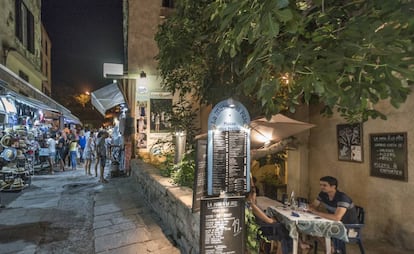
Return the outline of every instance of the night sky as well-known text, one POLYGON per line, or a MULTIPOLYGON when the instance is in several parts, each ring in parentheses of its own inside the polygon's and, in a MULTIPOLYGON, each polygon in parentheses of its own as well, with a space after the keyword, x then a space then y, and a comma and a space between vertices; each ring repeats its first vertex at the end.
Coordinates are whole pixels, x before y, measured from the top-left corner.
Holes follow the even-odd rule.
POLYGON ((42 0, 42 20, 51 40, 52 46, 52 96, 56 93, 57 89, 62 90, 68 87, 75 95, 87 91, 92 91, 104 86, 112 81, 107 79, 103 78, 103 63, 123 63, 123 43, 122 20, 122 0, 42 0))

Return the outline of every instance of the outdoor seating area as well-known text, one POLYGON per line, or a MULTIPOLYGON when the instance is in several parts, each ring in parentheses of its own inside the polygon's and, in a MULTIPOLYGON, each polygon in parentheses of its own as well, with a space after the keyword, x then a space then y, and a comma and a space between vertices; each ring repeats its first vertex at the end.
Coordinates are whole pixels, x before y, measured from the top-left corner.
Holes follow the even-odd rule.
MULTIPOLYGON (((343 222, 326 219, 308 212, 306 209, 294 208, 280 202, 264 196, 257 196, 257 205, 270 217, 276 218, 278 222, 282 223, 286 227, 289 232, 289 236, 293 239, 292 252, 294 254, 299 253, 301 238, 306 237, 310 237, 311 239, 324 238, 323 250, 321 245, 315 239, 313 246, 308 246, 313 248, 314 254, 321 253, 331 254, 333 249, 342 254, 346 253, 346 245, 352 243, 357 243, 359 247, 361 254, 365 253, 362 243, 361 231, 364 225, 364 209, 358 206, 357 209, 359 224, 343 224, 343 222)), ((277 239, 277 232, 272 235, 268 234, 274 226, 270 225, 264 226, 260 225, 267 233, 265 234, 271 236, 268 240, 272 240, 277 239)), ((271 248, 261 248, 261 253, 275 253, 274 249, 275 244, 270 244, 271 248)), ((303 198, 297 198, 303 202, 308 201, 303 198)))
MULTIPOLYGON (((357 244, 359 248, 361 254, 365 254, 365 250, 363 245, 362 242, 362 228, 364 227, 365 217, 365 212, 363 208, 359 206, 356 206, 359 224, 345 224, 345 227, 347 231, 348 241, 348 242, 335 241, 337 244, 341 252, 341 254, 345 254, 347 253, 346 248, 347 243, 351 244, 357 244)), ((317 254, 318 248, 318 243, 316 240, 315 243, 314 254, 317 254)))

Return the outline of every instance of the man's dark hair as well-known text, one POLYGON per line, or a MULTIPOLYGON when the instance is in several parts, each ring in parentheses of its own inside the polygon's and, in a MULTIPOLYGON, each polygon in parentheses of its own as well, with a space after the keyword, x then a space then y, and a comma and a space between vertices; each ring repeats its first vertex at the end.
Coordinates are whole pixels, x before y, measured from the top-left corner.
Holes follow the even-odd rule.
POLYGON ((331 186, 335 185, 337 190, 338 186, 338 182, 336 178, 331 176, 323 176, 325 177, 321 177, 320 180, 321 181, 326 182, 331 186))

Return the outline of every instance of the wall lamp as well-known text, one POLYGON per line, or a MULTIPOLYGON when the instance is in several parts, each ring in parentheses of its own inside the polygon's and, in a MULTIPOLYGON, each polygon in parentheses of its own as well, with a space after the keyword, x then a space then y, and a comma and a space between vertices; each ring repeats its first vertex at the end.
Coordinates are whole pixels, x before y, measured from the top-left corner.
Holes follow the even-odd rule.
POLYGON ((147 75, 146 74, 144 71, 141 71, 140 76, 140 78, 146 78, 147 75))

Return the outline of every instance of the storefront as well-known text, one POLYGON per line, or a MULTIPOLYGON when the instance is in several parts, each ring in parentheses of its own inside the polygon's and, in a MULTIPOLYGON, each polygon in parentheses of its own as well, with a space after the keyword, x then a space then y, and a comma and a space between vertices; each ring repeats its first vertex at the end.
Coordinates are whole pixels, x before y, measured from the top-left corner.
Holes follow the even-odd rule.
POLYGON ((105 121, 105 127, 111 135, 111 144, 110 149, 112 164, 111 175, 117 175, 116 171, 120 170, 125 172, 130 167, 129 163, 131 156, 129 152, 131 149, 130 144, 124 142, 126 136, 130 135, 130 118, 128 118, 126 113, 128 109, 126 106, 126 100, 124 95, 117 83, 112 83, 91 93, 91 102, 95 109, 103 115, 107 121, 105 121), (117 109, 116 112, 109 113, 110 109, 117 109))
POLYGON ((65 124, 82 124, 76 116, 75 116, 66 108, 47 96, 4 66, 0 64, 0 191, 19 191, 31 184, 31 177, 36 171, 36 166, 40 165, 40 170, 47 168, 49 170, 50 166, 48 163, 49 152, 45 143, 47 134, 52 134, 64 128, 65 124), (43 161, 47 166, 43 168, 43 161))

